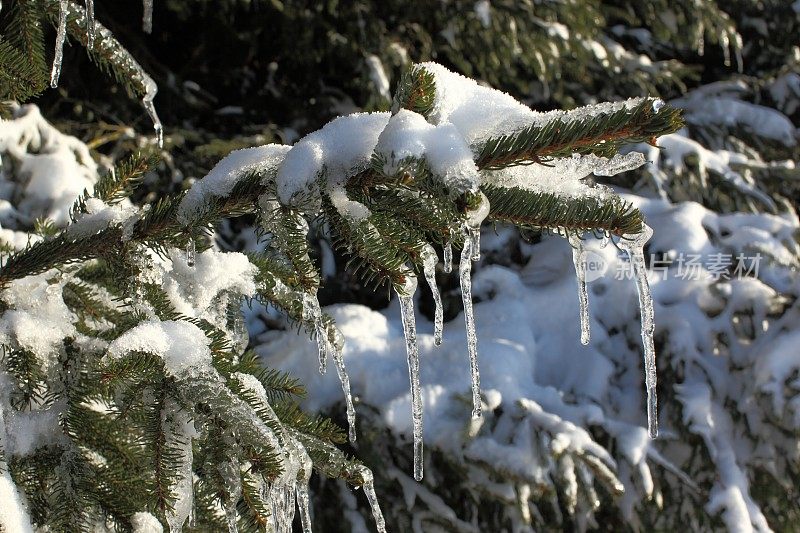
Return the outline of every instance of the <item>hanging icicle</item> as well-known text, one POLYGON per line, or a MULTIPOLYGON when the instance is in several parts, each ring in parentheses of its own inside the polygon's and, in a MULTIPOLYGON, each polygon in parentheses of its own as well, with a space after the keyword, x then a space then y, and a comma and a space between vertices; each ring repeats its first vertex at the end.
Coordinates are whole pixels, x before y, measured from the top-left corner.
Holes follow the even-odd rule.
POLYGON ((421 480, 423 476, 423 408, 421 394, 419 371, 419 355, 416 334, 416 328, 413 298, 417 288, 417 279, 409 269, 406 275, 405 287, 397 291, 401 309, 401 315, 406 345, 410 385, 411 387, 414 458, 414 476, 417 481, 421 480))
POLYGON ((157 86, 151 78, 142 72, 144 82, 146 89, 145 95, 143 96, 142 101, 144 107, 150 118, 153 123, 153 127, 156 135, 157 144, 159 148, 163 148, 164 139, 163 136, 163 126, 158 116, 153 102, 158 90, 157 86))
POLYGON ((318 347, 319 367, 319 373, 325 375, 327 367, 328 342, 322 317, 321 309, 316 294, 308 293, 303 293, 303 306, 302 317, 304 321, 313 323, 314 325, 318 347))
POLYGON ((482 192, 478 192, 480 199, 478 206, 466 213, 466 220, 464 228, 465 234, 465 239, 460 258, 460 281, 467 336, 467 346, 470 365, 471 383, 473 404, 472 419, 479 419, 482 415, 482 408, 480 390, 480 377, 478 364, 477 339, 472 301, 471 280, 471 262, 480 259, 480 227, 483 221, 488 215, 490 211, 490 204, 488 199, 482 192))
POLYGON ((356 415, 351 393, 349 377, 345 368, 342 347, 334 345, 331 345, 332 356, 334 361, 345 398, 346 406, 346 415, 348 423, 348 436, 351 443, 356 443, 356 415))
POLYGON ((66 38, 66 31, 68 8, 68 4, 67 0, 60 0, 59 9, 59 18, 56 37, 54 58, 51 71, 50 85, 53 89, 57 87, 61 71, 63 59, 63 49, 66 38))
POLYGON ((94 1, 95 0, 85 0, 86 18, 87 46, 90 50, 94 44, 95 30, 94 1))
POLYGON ((642 233, 631 235, 624 235, 619 244, 620 248, 626 251, 629 256, 636 282, 640 308, 641 320, 641 332, 644 354, 645 379, 647 394, 647 404, 648 430, 650 438, 656 438, 658 434, 657 401, 657 373, 653 335, 655 326, 654 317, 654 307, 648 279, 643 249, 645 244, 651 237, 653 233, 652 229, 643 223, 642 233))
POLYGON ((590 322, 588 300, 588 293, 586 283, 585 260, 584 256, 585 252, 582 239, 577 235, 571 234, 568 238, 572 248, 573 263, 575 268, 578 285, 579 300, 580 330, 581 331, 580 340, 583 345, 588 345, 590 338, 590 322))
POLYGON ((432 246, 426 244, 422 253, 423 269, 426 280, 431 290, 435 305, 434 328, 434 342, 436 346, 441 346, 443 338, 443 309, 441 297, 436 281, 435 271, 438 258, 436 253, 432 246))
POLYGON ((153 0, 143 0, 143 31, 148 34, 152 33, 153 7, 153 0))
POLYGON ((446 274, 452 272, 453 255, 452 250, 453 242, 452 235, 444 246, 443 251, 443 270, 446 274))
POLYGON ((472 248, 474 241, 467 237, 462 250, 460 262, 460 281, 466 326, 467 344, 470 366, 473 407, 472 418, 477 419, 482 416, 482 407, 480 391, 480 376, 477 357, 477 336, 475 330, 475 323, 473 310, 471 284, 472 248))
POLYGON ((366 496, 370 506, 378 533, 386 533, 385 521, 382 513, 374 487, 373 474, 367 467, 359 466, 358 471, 363 481, 362 488, 366 496))
POLYGON ((303 321, 312 322, 315 328, 319 359, 319 374, 326 374, 328 356, 331 356, 335 364, 345 399, 349 429, 348 433, 351 444, 356 441, 355 412, 350 386, 350 380, 345 368, 343 355, 344 339, 338 329, 333 329, 336 338, 333 342, 329 339, 328 332, 316 294, 303 293, 303 321))

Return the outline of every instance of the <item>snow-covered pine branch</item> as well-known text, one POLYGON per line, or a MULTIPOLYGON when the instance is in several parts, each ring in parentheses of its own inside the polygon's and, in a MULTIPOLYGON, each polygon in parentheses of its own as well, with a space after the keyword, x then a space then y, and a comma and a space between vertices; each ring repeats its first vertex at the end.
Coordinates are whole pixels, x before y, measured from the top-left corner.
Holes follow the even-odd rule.
MULTIPOLYGON (((575 238, 588 229, 629 242, 634 264, 649 233, 640 216, 609 189, 581 181, 591 173, 610 175, 642 164, 641 157, 612 155, 620 145, 675 131, 680 122, 675 111, 657 100, 645 99, 589 107, 568 113, 535 113, 504 93, 481 86, 433 64, 420 65, 433 79, 422 88, 431 107, 427 118, 399 104, 393 113, 360 113, 339 118, 290 147, 271 145, 234 152, 182 196, 159 199, 158 204, 139 209, 120 197, 134 189, 148 165, 131 160, 127 178, 93 178, 71 210, 72 219, 61 231, 32 242, 3 259, 0 281, 4 289, 3 341, 10 363, 2 411, 33 444, 5 447, 11 471, 28 461, 45 466, 44 452, 60 465, 53 480, 64 512, 51 513, 36 507, 35 520, 90 521, 100 509, 114 521, 131 521, 138 510, 126 506, 126 500, 98 501, 82 489, 86 476, 99 476, 120 490, 132 490, 130 472, 141 472, 153 494, 147 507, 175 531, 193 517, 212 524, 221 519, 232 529, 240 518, 259 522, 267 508, 277 529, 291 523, 297 501, 307 528, 307 485, 311 464, 326 473, 364 486, 382 528, 369 472, 333 447, 341 435, 329 423, 313 423, 297 410, 270 403, 268 389, 280 384, 255 370, 238 306, 243 296, 264 298, 310 328, 318 339, 321 371, 328 357, 333 358, 347 402, 351 441, 355 439, 355 414, 342 355, 343 339, 317 303, 318 273, 307 246, 308 219, 322 215, 367 279, 390 282, 401 302, 412 402, 415 443, 414 477, 422 478, 422 407, 414 307, 417 273, 423 273, 435 292, 436 247, 461 246, 460 275, 466 315, 474 419, 482 417, 477 340, 472 312, 470 264, 480 257, 480 224, 493 218, 491 190, 514 191, 522 198, 521 204, 507 203, 499 219, 515 219, 520 225, 549 227, 575 238), (258 214, 271 241, 267 255, 255 258, 207 249, 205 229, 223 217, 250 212, 258 214), (485 171, 477 165, 493 138, 492 157, 508 169, 485 171), (526 194, 544 198, 545 213, 525 213, 526 194), (99 444, 91 430, 99 423, 113 425, 99 444), (47 286, 48 299, 36 299, 33 288, 47 286), (15 414, 20 406, 30 411, 29 423, 15 414), (32 330, 48 331, 47 336, 30 336, 32 330), (139 445, 121 442, 125 434, 139 445), (598 125, 611 128, 604 137, 598 125), (547 139, 559 146, 548 151, 547 139), (481 102, 481 114, 471 108, 481 102)), ((2 132, 12 161, 51 155, 59 162, 74 156, 59 147, 64 141, 47 144, 29 133, 43 130, 41 119, 24 121, 33 108, 20 108, 2 132)), ((652 370, 652 309, 642 268, 637 268, 647 367, 652 370)), ((654 374, 648 370, 648 392, 654 388, 654 374)), ((575 335, 588 336, 587 321, 575 335)), ((651 434, 656 435, 653 396, 651 434)), ((21 484, 22 490, 43 490, 21 484)))

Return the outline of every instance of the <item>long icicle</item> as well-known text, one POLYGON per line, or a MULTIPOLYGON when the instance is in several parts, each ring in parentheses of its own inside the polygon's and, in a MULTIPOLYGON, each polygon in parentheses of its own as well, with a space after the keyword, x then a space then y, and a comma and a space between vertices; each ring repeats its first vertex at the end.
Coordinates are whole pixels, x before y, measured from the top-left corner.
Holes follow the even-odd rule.
POLYGON ((371 509, 378 533, 386 533, 385 521, 375 492, 372 472, 367 468, 359 465, 358 470, 361 476, 363 483, 362 488, 367 498, 371 509))
POLYGON ((434 328, 434 342, 436 346, 441 346, 443 338, 443 309, 441 297, 436 281, 436 265, 438 262, 438 257, 433 247, 429 245, 425 245, 422 253, 423 269, 426 280, 430 288, 435 305, 434 328))
POLYGON ((410 270, 406 275, 405 285, 397 292, 401 309, 401 315, 406 345, 410 385, 411 387, 414 458, 414 477, 418 482, 423 478, 423 409, 421 394, 419 371, 419 355, 416 334, 416 328, 413 298, 417 288, 417 279, 410 270))
POLYGON ((303 293, 303 310, 302 312, 303 320, 314 323, 318 348, 319 373, 325 375, 327 368, 327 357, 328 353, 327 346, 327 337, 322 319, 322 312, 316 294, 308 293, 303 293))
POLYGON ((590 338, 590 327, 588 297, 588 293, 586 283, 584 248, 582 239, 578 235, 570 234, 569 241, 572 247, 572 254, 578 285, 579 303, 580 325, 581 334, 580 340, 583 345, 588 345, 590 338))
POLYGON ((152 33, 153 7, 153 0, 143 0, 143 31, 148 34, 152 33))
POLYGON ((61 71, 63 59, 63 49, 66 38, 66 32, 68 5, 67 0, 60 0, 59 9, 59 18, 55 46, 55 52, 51 72, 50 84, 53 89, 57 87, 61 71))
POLYGON ((477 419, 482 416, 482 408, 480 392, 480 376, 477 358, 477 336, 475 330, 475 323, 473 310, 471 284, 472 248, 474 241, 468 237, 465 240, 460 259, 460 281, 466 326, 467 344, 470 366, 473 407, 472 418, 477 419))
POLYGON ((322 312, 316 294, 304 293, 303 298, 303 320, 314 323, 318 347, 319 361, 319 371, 322 375, 326 372, 328 355, 330 355, 334 362, 346 402, 346 411, 349 428, 348 435, 351 443, 356 442, 355 413, 349 379, 344 362, 343 354, 344 340, 338 329, 334 329, 335 339, 333 342, 329 337, 327 329, 324 322, 322 312))
POLYGON ((644 258, 643 247, 653 234, 653 230, 644 223, 642 233, 624 236, 618 245, 628 253, 636 282, 640 308, 641 320, 641 332, 644 354, 644 363, 647 398, 648 431, 650 438, 656 438, 658 434, 657 395, 657 371, 653 336, 655 327, 654 316, 654 307, 647 275, 647 270, 644 258))
POLYGON ((346 415, 348 423, 348 436, 351 443, 356 443, 356 415, 351 392, 349 376, 348 376, 344 362, 343 351, 343 339, 341 333, 337 332, 337 339, 335 343, 327 342, 334 361, 345 398, 346 406, 346 415))
POLYGON ((87 46, 90 50, 94 44, 95 30, 94 1, 95 0, 85 0, 86 18, 87 46))

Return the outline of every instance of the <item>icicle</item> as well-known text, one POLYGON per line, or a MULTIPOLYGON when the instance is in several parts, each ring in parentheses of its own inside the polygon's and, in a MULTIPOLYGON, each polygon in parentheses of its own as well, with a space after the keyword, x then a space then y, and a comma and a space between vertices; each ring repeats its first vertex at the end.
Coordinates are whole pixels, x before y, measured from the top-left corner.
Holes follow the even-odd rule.
POLYGON ((363 482, 362 488, 368 500, 376 525, 378 533, 386 533, 385 521, 374 489, 374 484, 372 472, 367 468, 361 465, 358 469, 363 482))
POLYGON ((153 4, 153 0, 143 0, 143 31, 148 34, 152 33, 152 26, 153 4))
POLYGON ((241 472, 239 462, 234 458, 219 464, 218 469, 227 497, 224 507, 226 522, 228 529, 228 533, 238 533, 237 520, 238 519, 237 504, 240 498, 242 489, 241 484, 241 472))
POLYGON ((431 245, 425 245, 422 253, 423 269, 426 280, 430 287, 435 305, 434 328, 434 342, 436 346, 440 346, 443 338, 443 310, 441 296, 436 283, 435 270, 438 259, 437 254, 431 245))
POLYGON ((194 238, 190 237, 186 247, 186 256, 187 266, 194 267, 196 259, 196 250, 194 238))
POLYGON ((653 337, 655 324, 654 319, 654 307, 647 276, 647 271, 644 259, 643 247, 653 234, 653 230, 644 223, 642 233, 631 235, 625 235, 618 245, 628 253, 636 281, 640 307, 641 321, 641 334, 644 352, 645 379, 647 394, 648 431, 650 438, 656 438, 658 434, 657 403, 656 387, 657 381, 656 363, 653 337))
POLYGON ((470 246, 471 250, 471 260, 476 261, 480 260, 480 228, 483 221, 488 216, 490 209, 489 199, 481 192, 478 192, 480 198, 480 202, 477 207, 467 212, 466 229, 467 227, 467 238, 472 241, 470 246))
POLYGON ((589 318, 588 295, 586 283, 584 250, 583 243, 580 237, 576 235, 569 235, 569 241, 572 247, 573 261, 577 277, 579 294, 579 306, 581 335, 580 340, 583 345, 588 345, 590 338, 590 323, 589 318))
POLYGON ((85 0, 86 18, 87 46, 89 49, 93 48, 95 33, 94 0, 85 0))
POLYGON ((55 47, 55 53, 52 66, 50 84, 53 89, 57 87, 61 71, 63 58, 63 49, 66 38, 66 32, 68 5, 67 0, 60 0, 59 22, 58 23, 55 47))
POLYGON ((472 261, 479 261, 481 256, 480 249, 480 239, 481 235, 480 230, 480 226, 476 227, 470 227, 468 231, 468 237, 471 241, 471 247, 472 251, 471 258, 472 261))
POLYGON ((453 260, 452 249, 452 236, 446 243, 443 249, 443 270, 446 274, 452 272, 452 264, 453 260))
POLYGON ((328 332, 324 322, 322 312, 316 294, 304 293, 303 298, 303 321, 313 322, 316 331, 319 359, 319 373, 324 374, 327 368, 327 360, 329 353, 334 361, 345 398, 350 442, 354 443, 356 439, 355 420, 355 411, 351 393, 349 377, 344 364, 343 354, 344 340, 339 330, 333 330, 336 337, 334 343, 329 339, 328 332))
POLYGON ((346 406, 346 413, 348 424, 348 436, 351 443, 356 443, 356 416, 350 386, 349 377, 345 368, 342 347, 343 349, 343 342, 338 342, 335 344, 328 343, 330 348, 337 372, 345 398, 346 406))
POLYGON ((296 487, 296 498, 298 507, 300 511, 300 515, 303 533, 312 533, 309 497, 307 485, 302 485, 298 484, 296 487))
POLYGON ((154 130, 156 134, 158 148, 163 148, 163 127, 155 109, 153 102, 158 90, 157 86, 151 78, 142 72, 143 78, 143 82, 146 88, 146 92, 142 100, 145 109, 153 123, 154 130))
POLYGON ((472 300, 471 281, 471 264, 473 240, 466 238, 461 254, 460 265, 460 281, 464 311, 467 336, 467 343, 470 365, 473 406, 472 418, 476 419, 482 417, 482 411, 480 391, 480 377, 477 358, 477 338, 476 334, 472 300))
POLYGON ((321 309, 316 294, 308 293, 303 293, 303 306, 302 317, 304 321, 313 322, 315 328, 318 346, 319 366, 319 370, 320 374, 326 374, 327 364, 328 341, 322 317, 321 309))
POLYGON ((423 476, 423 409, 420 386, 419 369, 419 356, 416 335, 416 330, 413 298, 417 288, 417 278, 409 271, 406 275, 406 281, 402 290, 397 291, 401 309, 401 315, 406 343, 408 365, 411 390, 414 451, 414 476, 417 481, 421 480, 423 476))

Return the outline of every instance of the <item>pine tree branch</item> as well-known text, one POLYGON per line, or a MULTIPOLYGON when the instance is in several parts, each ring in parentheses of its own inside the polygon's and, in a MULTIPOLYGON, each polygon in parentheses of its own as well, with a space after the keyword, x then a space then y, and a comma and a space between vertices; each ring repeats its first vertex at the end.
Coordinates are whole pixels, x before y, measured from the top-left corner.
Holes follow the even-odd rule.
POLYGON ((489 218, 496 221, 510 223, 520 227, 538 229, 555 229, 570 233, 582 233, 588 231, 599 231, 620 236, 624 234, 635 234, 641 231, 643 220, 641 212, 617 196, 610 196, 606 198, 592 197, 578 199, 574 198, 566 198, 553 194, 537 192, 516 188, 508 188, 485 185, 480 188, 486 195, 491 205, 489 218))
POLYGON ((647 98, 631 108, 623 107, 615 111, 596 113, 579 108, 547 122, 542 125, 534 124, 512 134, 508 134, 486 140, 477 150, 476 164, 480 170, 492 170, 528 162, 541 163, 550 158, 566 157, 575 154, 592 154, 609 157, 617 153, 621 145, 640 142, 654 143, 657 137, 677 131, 683 124, 680 111, 666 104, 656 104, 656 99, 647 98))

